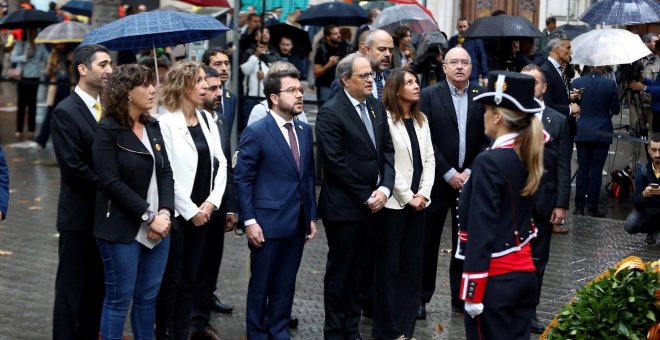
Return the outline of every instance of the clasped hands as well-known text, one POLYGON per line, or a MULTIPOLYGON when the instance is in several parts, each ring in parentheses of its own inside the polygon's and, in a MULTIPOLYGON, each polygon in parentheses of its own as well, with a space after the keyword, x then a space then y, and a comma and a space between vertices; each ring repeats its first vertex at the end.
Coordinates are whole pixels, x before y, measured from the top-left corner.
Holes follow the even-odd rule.
POLYGON ((379 190, 374 190, 369 198, 366 203, 368 207, 372 212, 373 213, 375 213, 382 209, 387 201, 387 198, 383 192, 379 190))
POLYGON ((426 208, 428 201, 429 200, 422 195, 418 193, 413 195, 413 199, 409 202, 408 203, 413 209, 415 211, 420 211, 426 208))
POLYGON ((158 240, 163 238, 168 235, 171 228, 171 221, 169 216, 165 214, 161 214, 157 214, 149 225, 150 229, 148 233, 147 237, 152 240, 158 240))

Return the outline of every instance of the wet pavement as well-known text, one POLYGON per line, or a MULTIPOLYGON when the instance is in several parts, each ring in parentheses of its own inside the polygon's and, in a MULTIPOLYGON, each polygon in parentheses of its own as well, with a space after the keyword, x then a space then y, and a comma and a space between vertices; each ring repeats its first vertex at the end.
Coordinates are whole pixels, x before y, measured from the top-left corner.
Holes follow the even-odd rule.
MULTIPOLYGON (((0 223, 0 251, 10 252, 0 258, 0 340, 29 339, 50 339, 54 282, 57 263, 57 233, 54 225, 59 184, 59 171, 51 148, 34 148, 26 142, 16 143, 13 139, 15 110, 12 106, 13 87, 3 82, 0 86, 0 143, 5 145, 11 178, 11 195, 8 219, 0 223)), ((609 210, 608 217, 601 219, 569 215, 565 223, 572 231, 566 235, 554 235, 541 300, 538 310, 541 321, 549 322, 558 310, 573 297, 575 290, 597 275, 627 256, 636 255, 646 260, 660 259, 660 246, 645 246, 643 235, 628 236, 623 229, 623 220, 632 207, 630 201, 620 202, 603 195, 602 206, 609 210)), ((322 339, 323 315, 323 279, 327 249, 324 231, 321 222, 317 238, 306 247, 298 277, 293 312, 300 320, 300 327, 292 332, 293 339, 322 339)), ((248 249, 244 237, 227 234, 224 258, 217 290, 223 301, 235 307, 233 315, 214 314, 212 322, 222 339, 245 339, 245 302, 248 279, 247 268, 248 249)), ((429 318, 418 322, 415 336, 419 339, 464 339, 462 318, 452 315, 449 309, 448 253, 441 250, 438 273, 436 294, 427 308, 429 318)), ((615 170, 629 162, 629 146, 622 142, 608 162, 615 170)), ((363 336, 368 339, 371 332, 370 319, 365 319, 361 327, 363 336)), ((307 111, 314 120, 314 107, 306 107, 307 111)), ((444 239, 442 249, 450 248, 449 239, 444 239)), ((126 325, 128 335, 131 327, 126 325)))

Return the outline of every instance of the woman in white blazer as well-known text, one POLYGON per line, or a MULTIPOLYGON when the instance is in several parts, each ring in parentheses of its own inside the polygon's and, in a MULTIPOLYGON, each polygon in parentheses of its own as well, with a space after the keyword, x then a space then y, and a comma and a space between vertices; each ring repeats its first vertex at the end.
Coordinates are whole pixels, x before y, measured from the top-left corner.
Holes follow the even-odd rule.
POLYGON ((203 110, 196 109, 202 105, 207 85, 202 65, 196 62, 184 61, 174 65, 168 72, 161 91, 162 104, 167 111, 159 117, 160 124, 165 146, 171 166, 174 179, 175 211, 176 218, 173 227, 168 263, 158 299, 156 336, 160 339, 186 339, 192 310, 192 298, 205 240, 207 225, 212 211, 219 208, 226 185, 226 160, 223 154, 218 129, 211 116, 203 110))
POLYGON ((435 173, 435 160, 427 118, 419 110, 418 104, 420 91, 419 80, 414 72, 407 67, 390 72, 383 91, 383 102, 388 114, 388 121, 395 151, 394 167, 396 172, 394 188, 382 212, 375 236, 378 247, 375 247, 374 316, 372 336, 377 339, 408 339, 413 337, 421 288, 421 275, 424 223, 424 210, 430 203, 430 195, 435 173))

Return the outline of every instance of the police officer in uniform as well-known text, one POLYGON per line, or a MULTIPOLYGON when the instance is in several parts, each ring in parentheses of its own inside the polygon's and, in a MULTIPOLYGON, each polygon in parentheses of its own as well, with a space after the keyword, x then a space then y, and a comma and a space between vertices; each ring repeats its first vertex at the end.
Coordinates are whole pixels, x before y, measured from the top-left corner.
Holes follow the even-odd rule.
POLYGON ((543 172, 543 154, 544 134, 542 124, 533 114, 544 109, 543 103, 534 98, 535 79, 528 75, 502 71, 497 71, 489 73, 488 82, 490 91, 476 96, 473 101, 482 103, 486 109, 484 117, 485 134, 495 140, 490 149, 477 156, 472 167, 472 172, 461 193, 459 203, 459 228, 457 258, 464 260, 459 296, 465 303, 465 326, 467 339, 529 339, 531 322, 536 302, 537 281, 529 242, 536 236, 536 228, 532 219, 533 195, 537 189, 543 172))

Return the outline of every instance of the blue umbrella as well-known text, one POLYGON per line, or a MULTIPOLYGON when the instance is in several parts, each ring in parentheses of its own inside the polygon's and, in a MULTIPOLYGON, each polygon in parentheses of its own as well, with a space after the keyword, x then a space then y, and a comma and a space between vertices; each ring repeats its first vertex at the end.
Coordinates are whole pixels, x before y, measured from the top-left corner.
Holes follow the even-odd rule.
POLYGON ((605 0, 597 2, 587 9, 579 18, 581 21, 592 24, 619 25, 625 25, 651 23, 655 23, 660 21, 660 3, 656 0, 605 0))
POLYGON ((72 14, 88 16, 89 18, 92 14, 93 6, 93 1, 81 0, 71 0, 64 4, 61 9, 68 12, 72 14))
POLYGON ((302 25, 319 26, 325 26, 329 24, 334 24, 338 26, 359 26, 368 22, 368 17, 367 12, 362 8, 356 4, 343 2, 327 2, 311 7, 303 12, 297 20, 298 23, 302 25))
POLYGON ((87 35, 81 45, 94 44, 100 44, 105 46, 110 50, 135 50, 171 46, 210 39, 229 30, 230 29, 212 16, 170 11, 152 11, 127 16, 123 18, 109 23, 93 30, 87 35))

